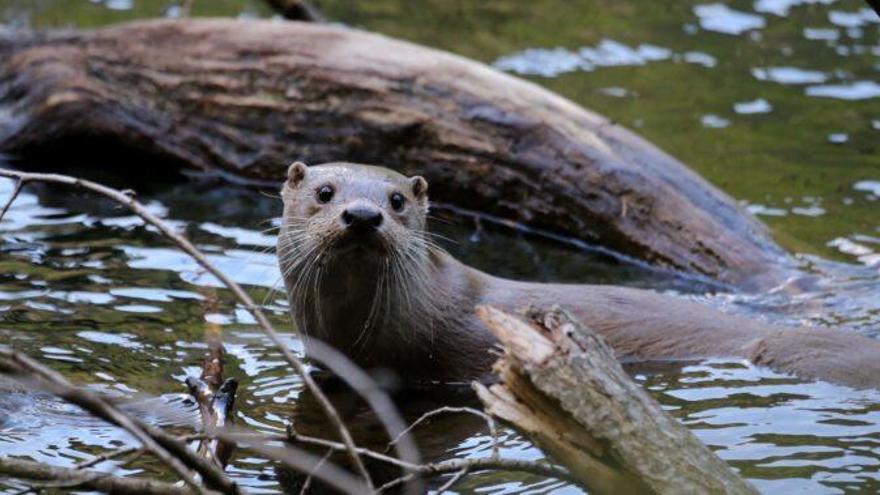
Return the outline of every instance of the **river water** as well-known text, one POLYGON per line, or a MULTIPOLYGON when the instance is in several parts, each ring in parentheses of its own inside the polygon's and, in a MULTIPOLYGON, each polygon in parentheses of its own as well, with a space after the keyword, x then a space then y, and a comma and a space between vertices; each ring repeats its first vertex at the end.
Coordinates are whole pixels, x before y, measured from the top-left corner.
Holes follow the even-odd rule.
MULTIPOLYGON (((578 250, 440 211, 432 228, 444 235, 444 246, 467 262, 498 275, 536 280, 623 284, 653 288, 771 321, 838 326, 875 337, 880 331, 880 19, 858 0, 762 0, 730 3, 694 2, 405 0, 360 2, 326 0, 315 3, 333 20, 461 53, 540 83, 639 132, 679 158, 733 196, 770 226, 776 239, 798 257, 817 282, 799 296, 716 294, 693 282, 621 263, 600 253, 578 250)), ((12 345, 95 390, 124 397, 136 413, 160 425, 191 421, 194 411, 181 382, 197 372, 204 348, 201 337, 207 326, 222 326, 229 355, 227 373, 241 381, 238 422, 264 432, 280 432, 289 421, 314 429, 314 406, 245 311, 209 276, 129 213, 80 192, 35 186, 24 192, 0 225, 0 345, 12 345)), ((765 493, 880 492, 880 393, 806 382, 734 361, 715 361, 629 370, 665 407, 765 493)), ((293 349, 301 347, 287 315, 272 248, 281 205, 272 193, 234 187, 207 176, 187 180, 165 177, 139 182, 139 198, 191 237, 217 265, 261 300, 293 349)), ((123 434, 52 398, 16 391, 0 394, 0 455, 15 455, 68 466, 130 440, 123 434)), ((143 17, 180 14, 173 0, 0 0, 0 21, 34 27, 92 26, 143 17)), ((478 420, 450 416, 427 425, 418 438, 426 457, 474 457, 490 455, 490 442, 478 420)), ((472 475, 455 488, 462 493, 579 493, 574 487, 528 475, 489 473, 472 475)), ((256 492, 277 492, 294 483, 272 463, 244 450, 236 452, 229 470, 234 479, 256 492)), ((410 393, 401 402, 410 417, 443 403, 473 403, 464 391, 445 389, 410 393)), ((195 15, 265 16, 269 13, 255 0, 195 1, 195 15)), ((504 455, 537 460, 542 453, 511 431, 503 432, 504 455)), ((375 426, 357 405, 344 405, 343 413, 368 438, 375 426)), ((122 474, 162 472, 152 460, 124 466, 101 465, 122 474)), ((97 172, 99 163, 78 171, 122 188, 128 179, 97 172)), ((12 191, 12 183, 1 181, 0 199, 12 191)), ((0 491, 13 491, 17 485, 0 481, 0 491)))

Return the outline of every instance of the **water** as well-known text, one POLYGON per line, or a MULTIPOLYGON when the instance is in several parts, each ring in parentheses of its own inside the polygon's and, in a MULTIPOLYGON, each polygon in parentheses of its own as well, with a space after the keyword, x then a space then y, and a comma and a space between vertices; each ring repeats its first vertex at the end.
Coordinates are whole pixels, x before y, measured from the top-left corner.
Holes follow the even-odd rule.
MULTIPOLYGON (((763 0, 744 2, 421 1, 326 2, 316 2, 331 19, 460 53, 532 79, 636 130, 683 160, 737 199, 770 226, 777 240, 800 257, 804 270, 815 275, 796 299, 780 294, 706 294, 707 287, 535 238, 502 231, 472 219, 438 212, 445 220, 432 226, 451 240, 444 245, 462 260, 496 274, 516 278, 622 284, 654 288, 772 321, 841 326, 873 336, 880 334, 880 159, 880 22, 858 1, 763 0)), ((229 354, 227 374, 241 380, 238 423, 266 432, 281 432, 288 421, 316 429, 314 405, 248 316, 214 280, 126 211, 78 192, 35 186, 20 196, 0 228, 0 343, 17 347, 91 388, 130 399, 135 412, 160 425, 192 421, 195 410, 184 393, 183 378, 199 369, 206 326, 221 325, 229 354)), ((720 455, 766 492, 838 493, 880 491, 880 397, 877 393, 797 380, 737 362, 713 361, 682 366, 632 368, 632 375, 720 455)), ((280 208, 277 199, 206 178, 185 182, 164 178, 138 187, 139 197, 194 240, 214 262, 265 304, 272 320, 294 350, 301 348, 287 317, 284 296, 272 291, 278 276, 271 248, 280 208)), ((12 392, 0 396, 0 455, 19 455, 67 466, 127 441, 127 436, 51 398, 12 392)), ((10 23, 38 26, 92 26, 147 16, 179 15, 175 1, 0 0, 0 18, 10 23)), ((451 416, 428 425, 417 438, 427 457, 487 456, 491 445, 478 420, 451 416)), ((525 474, 488 473, 471 476, 458 487, 461 492, 516 493, 577 493, 574 488, 525 474)), ((287 485, 275 465, 245 451, 235 453, 229 473, 253 491, 279 491, 287 485)), ((258 1, 195 1, 195 15, 267 16, 258 1)), ((404 412, 411 417, 442 402, 472 403, 462 391, 442 390, 406 397, 404 412)), ((542 454, 514 432, 504 431, 502 448, 506 456, 534 459, 542 454)), ((372 423, 342 394, 336 398, 356 430, 369 437, 372 423)), ((160 473, 162 468, 146 460, 118 469, 118 474, 160 473)), ((96 178, 124 188, 126 179, 101 173, 96 178)), ((0 180, 0 198, 9 195, 11 183, 0 180)))

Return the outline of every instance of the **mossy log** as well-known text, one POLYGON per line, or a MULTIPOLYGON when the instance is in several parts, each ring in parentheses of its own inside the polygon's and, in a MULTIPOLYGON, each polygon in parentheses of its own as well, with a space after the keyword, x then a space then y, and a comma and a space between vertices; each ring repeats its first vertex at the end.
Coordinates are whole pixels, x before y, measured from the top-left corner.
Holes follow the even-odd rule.
POLYGON ((490 306, 480 306, 477 313, 503 345, 505 352, 495 367, 503 383, 485 387, 477 384, 477 391, 488 412, 510 423, 529 437, 555 460, 566 467, 592 494, 643 493, 672 494, 756 494, 756 490, 739 476, 692 433, 665 412, 659 404, 627 376, 605 340, 559 307, 548 310, 530 310, 527 321, 490 306))
MULTIPOLYGON (((51 152, 69 162, 79 151, 94 156, 115 148, 145 153, 167 163, 222 172, 238 178, 281 181, 286 165, 296 159, 311 163, 342 160, 378 164, 429 179, 433 199, 603 247, 642 260, 742 287, 765 288, 778 284, 791 274, 791 260, 770 238, 764 227, 727 196, 676 160, 624 128, 534 84, 458 56, 363 31, 321 24, 251 20, 159 20, 118 25, 93 31, 0 33, 0 151, 25 157, 51 152)), ((118 168, 144 168, 142 163, 118 161, 118 168)))

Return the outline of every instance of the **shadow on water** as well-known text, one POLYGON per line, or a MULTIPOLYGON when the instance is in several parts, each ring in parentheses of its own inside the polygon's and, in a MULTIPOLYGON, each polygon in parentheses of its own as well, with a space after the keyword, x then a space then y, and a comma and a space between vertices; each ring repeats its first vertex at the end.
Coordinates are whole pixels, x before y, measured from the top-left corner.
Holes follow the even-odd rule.
MULTIPOLYGON (((857 1, 658 2, 457 2, 384 0, 358 2, 316 1, 331 18, 471 56, 533 80, 633 128, 694 167, 770 225, 778 241, 799 255, 806 278, 799 293, 738 294, 629 263, 599 251, 586 251, 439 209, 431 228, 444 237, 439 242, 461 260, 497 275, 531 280, 621 284, 663 291, 757 318, 787 323, 835 326, 877 337, 880 329, 880 226, 876 212, 880 194, 880 159, 875 148, 880 132, 880 22, 857 1)), ((115 205, 64 188, 29 186, 0 225, 0 345, 13 346, 49 364, 76 382, 149 408, 151 423, 189 422, 194 409, 184 394, 183 378, 197 371, 205 348, 201 338, 207 323, 222 325, 229 361, 226 373, 240 380, 237 423, 266 433, 281 433, 291 421, 304 433, 326 433, 307 394, 247 313, 210 277, 135 217, 115 205)), ((669 365, 628 365, 628 371, 689 428, 765 492, 876 492, 880 487, 880 397, 876 392, 801 381, 733 360, 669 365)), ((290 323, 273 252, 280 205, 273 192, 232 186, 216 178, 159 174, 149 164, 116 160, 76 170, 116 187, 136 187, 140 199, 196 242, 217 266, 248 288, 296 353, 303 349, 290 323), (122 163, 142 175, 117 175, 110 166, 122 163)), ((126 436, 49 397, 14 390, 0 393, 0 455, 19 455, 68 466, 128 441, 126 436)), ((0 0, 0 19, 38 26, 91 25, 174 12, 174 1, 0 0)), ((476 418, 454 415, 436 419, 416 433, 425 458, 488 457, 491 441, 476 418)), ((460 492, 517 493, 579 493, 573 487, 523 474, 484 473, 471 475, 457 487, 460 492)), ((228 472, 254 493, 296 489, 297 477, 281 474, 274 464, 247 451, 237 451, 228 472)), ((442 404, 472 403, 473 397, 448 388, 396 397, 407 418, 442 404)), ((332 394, 358 435, 372 446, 386 441, 365 408, 344 391, 332 394)), ((196 2, 196 14, 266 15, 257 1, 196 2)), ((510 429, 502 431, 504 456, 540 460, 541 452, 510 429)), ((139 461, 121 468, 107 461, 98 467, 126 474, 162 472, 152 461, 139 461)), ((12 183, 1 181, 0 198, 10 194, 12 183)), ((0 480, 0 491, 12 490, 0 480)))

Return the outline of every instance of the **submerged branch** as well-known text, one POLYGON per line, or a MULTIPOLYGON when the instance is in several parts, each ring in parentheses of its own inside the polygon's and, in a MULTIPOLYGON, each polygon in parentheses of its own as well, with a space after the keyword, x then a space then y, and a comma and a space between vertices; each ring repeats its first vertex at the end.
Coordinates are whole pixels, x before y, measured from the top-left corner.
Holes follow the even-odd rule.
POLYGON ((191 495, 195 493, 192 489, 171 484, 147 479, 117 477, 97 471, 72 469, 45 465, 37 462, 4 457, 0 457, 0 475, 22 479, 60 484, 69 489, 74 488, 81 490, 92 490, 107 493, 114 493, 124 495, 191 495))
POLYGON ((134 436, 144 447, 168 466, 183 480, 198 492, 206 493, 205 489, 195 479, 188 468, 194 469, 202 476, 208 486, 228 494, 238 494, 240 489, 217 466, 199 457, 177 438, 126 414, 101 396, 72 384, 63 376, 20 353, 0 350, 0 372, 24 382, 35 382, 38 386, 104 420, 125 430, 134 436))
POLYGON ((189 255, 200 265, 224 284, 234 296, 256 320, 261 329, 279 350, 285 360, 301 377, 305 385, 315 397, 327 417, 337 430, 356 469, 371 489, 373 485, 369 473, 357 452, 351 435, 335 408, 309 373, 305 365, 288 347, 280 337, 262 311, 239 285, 216 267, 186 238, 179 233, 127 193, 93 182, 66 175, 56 174, 32 173, 0 168, 0 176, 16 180, 23 185, 28 182, 39 182, 59 184, 81 188, 100 194, 129 208, 132 212, 157 229, 168 239, 189 255))

